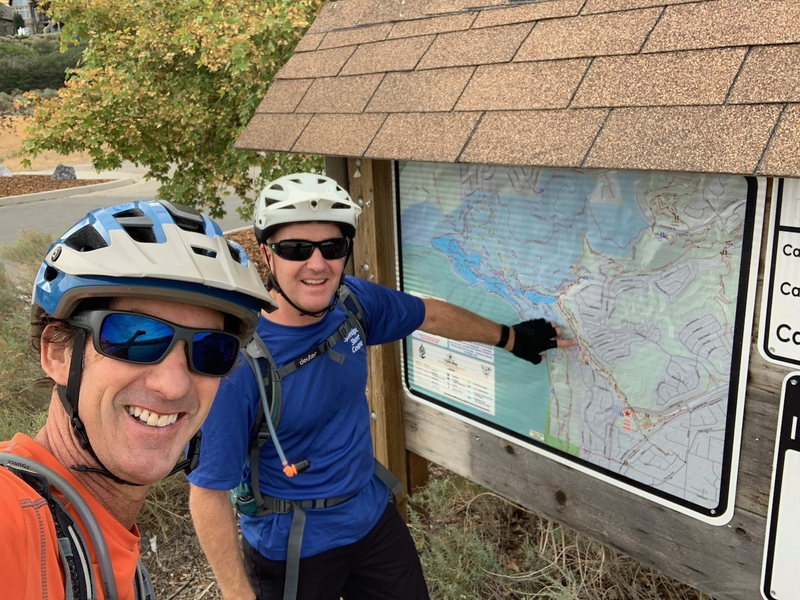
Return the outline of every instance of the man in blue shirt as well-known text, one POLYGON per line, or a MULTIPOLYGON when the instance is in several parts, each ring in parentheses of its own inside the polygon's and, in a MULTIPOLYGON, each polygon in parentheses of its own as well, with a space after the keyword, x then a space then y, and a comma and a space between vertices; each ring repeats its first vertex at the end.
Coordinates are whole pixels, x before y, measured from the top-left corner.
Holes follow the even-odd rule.
POLYGON ((191 474, 190 506, 198 536, 226 599, 370 599, 425 600, 428 594, 412 539, 396 509, 389 488, 375 472, 366 390, 367 372, 366 346, 399 340, 418 329, 453 339, 496 345, 537 364, 547 349, 575 345, 575 340, 560 340, 560 329, 538 318, 509 328, 442 301, 418 298, 343 274, 351 250, 360 209, 334 180, 320 175, 305 173, 281 177, 266 187, 257 201, 254 225, 261 252, 270 270, 267 285, 280 310, 262 316, 257 331, 277 366, 294 364, 293 371, 281 377, 282 405, 276 434, 258 452, 258 489, 275 510, 256 516, 241 515, 243 559, 239 549, 235 517, 228 493, 252 473, 248 453, 260 403, 259 385, 252 369, 243 362, 223 383, 203 430, 204 442, 200 467, 191 474), (356 298, 366 330, 365 341, 359 327, 343 326, 349 316, 338 296, 344 290, 356 298), (299 511, 305 519, 297 561, 289 542, 299 511), (295 510, 304 502, 308 510, 295 510))

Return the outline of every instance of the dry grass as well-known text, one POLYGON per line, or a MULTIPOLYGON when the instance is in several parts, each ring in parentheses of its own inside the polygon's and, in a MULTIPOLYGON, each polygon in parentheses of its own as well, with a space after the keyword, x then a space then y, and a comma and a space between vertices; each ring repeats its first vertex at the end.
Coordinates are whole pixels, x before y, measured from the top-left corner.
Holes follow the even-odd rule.
POLYGON ((30 167, 23 167, 20 152, 25 135, 25 129, 28 123, 28 117, 12 116, 6 116, 0 122, 0 166, 5 166, 14 173, 35 171, 52 170, 59 164, 65 164, 71 166, 92 162, 88 153, 77 153, 65 156, 52 151, 47 151, 34 158, 30 167))

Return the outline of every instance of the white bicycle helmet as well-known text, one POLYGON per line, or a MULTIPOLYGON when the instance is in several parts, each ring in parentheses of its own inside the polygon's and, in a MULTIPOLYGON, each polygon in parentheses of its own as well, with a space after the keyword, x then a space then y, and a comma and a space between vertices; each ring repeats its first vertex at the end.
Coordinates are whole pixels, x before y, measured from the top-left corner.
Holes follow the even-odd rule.
POLYGON ((58 319, 69 317, 83 299, 121 296, 150 298, 184 302, 211 308, 233 317, 240 322, 239 334, 246 343, 255 331, 261 309, 272 312, 278 306, 266 291, 255 267, 241 246, 225 239, 218 224, 191 208, 163 201, 137 201, 92 211, 51 246, 40 268, 34 285, 32 307, 58 319))
POLYGON ((332 179, 326 176, 310 173, 300 173, 279 177, 264 188, 256 202, 254 221, 254 228, 256 237, 260 243, 265 243, 274 232, 282 225, 307 222, 330 222, 339 224, 345 237, 354 238, 361 209, 351 198, 349 194, 332 179))

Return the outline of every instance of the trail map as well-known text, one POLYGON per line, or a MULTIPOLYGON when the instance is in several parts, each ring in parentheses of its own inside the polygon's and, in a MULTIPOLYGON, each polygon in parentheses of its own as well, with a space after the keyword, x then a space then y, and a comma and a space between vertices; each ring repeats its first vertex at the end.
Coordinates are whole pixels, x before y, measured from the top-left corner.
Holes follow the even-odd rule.
POLYGON ((536 367, 492 346, 455 342, 417 331, 406 341, 406 381, 411 393, 634 489, 712 519, 726 510, 738 450, 737 411, 740 415, 747 361, 740 348, 749 348, 750 328, 746 326, 754 222, 760 219, 755 180, 737 176, 544 169, 422 163, 398 163, 397 194, 400 219, 401 285, 409 293, 446 300, 508 325, 539 316, 562 325, 566 337, 579 341, 574 348, 548 351, 546 360, 536 367))

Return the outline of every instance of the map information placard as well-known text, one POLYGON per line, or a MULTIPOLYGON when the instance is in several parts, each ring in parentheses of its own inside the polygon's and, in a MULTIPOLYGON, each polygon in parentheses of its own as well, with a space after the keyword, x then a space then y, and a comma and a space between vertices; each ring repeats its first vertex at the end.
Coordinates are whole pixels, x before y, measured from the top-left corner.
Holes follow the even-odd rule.
POLYGON ((736 176, 575 170, 399 162, 396 169, 402 289, 412 294, 446 300, 506 325, 541 317, 563 326, 565 336, 579 341, 574 348, 548 351, 546 360, 536 367, 492 346, 459 343, 418 331, 406 340, 405 381, 411 395, 605 480, 710 523, 722 525, 732 516, 748 352, 750 341, 764 199, 763 181, 736 176))

